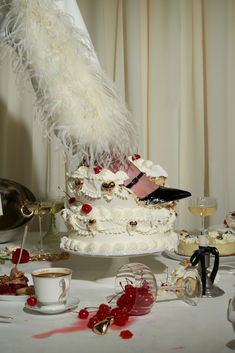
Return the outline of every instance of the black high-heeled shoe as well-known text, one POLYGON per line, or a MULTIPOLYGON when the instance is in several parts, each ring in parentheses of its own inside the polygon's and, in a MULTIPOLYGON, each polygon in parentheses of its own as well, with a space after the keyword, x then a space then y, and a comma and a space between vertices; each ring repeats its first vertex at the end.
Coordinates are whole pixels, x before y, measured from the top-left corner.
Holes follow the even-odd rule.
POLYGON ((138 200, 147 204, 151 205, 167 203, 181 199, 186 198, 191 196, 191 193, 183 190, 159 186, 158 189, 157 189, 145 197, 143 198, 139 198, 138 200))
MULTIPOLYGON (((160 186, 155 190, 144 198, 139 198, 137 199, 141 202, 145 202, 146 205, 153 205, 167 203, 181 199, 186 198, 191 196, 191 193, 183 190, 160 186)), ((141 172, 138 176, 133 179, 132 182, 125 186, 128 188, 130 188, 138 182, 139 180, 144 174, 141 172)))

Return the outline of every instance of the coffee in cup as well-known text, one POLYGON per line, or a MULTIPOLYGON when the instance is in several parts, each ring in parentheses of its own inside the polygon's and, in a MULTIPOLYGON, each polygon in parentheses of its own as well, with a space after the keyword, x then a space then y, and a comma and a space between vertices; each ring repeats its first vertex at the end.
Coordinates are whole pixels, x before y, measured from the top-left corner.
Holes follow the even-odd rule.
POLYGON ((32 272, 32 277, 35 289, 35 294, 37 298, 39 306, 64 306, 66 303, 68 298, 72 274, 72 270, 67 268, 45 268, 43 269, 39 269, 32 272))

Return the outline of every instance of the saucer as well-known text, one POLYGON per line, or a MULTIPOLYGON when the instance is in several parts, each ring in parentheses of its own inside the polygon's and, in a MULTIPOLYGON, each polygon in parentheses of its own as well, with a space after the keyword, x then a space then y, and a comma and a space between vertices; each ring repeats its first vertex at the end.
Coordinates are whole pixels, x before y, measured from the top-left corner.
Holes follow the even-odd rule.
POLYGON ((65 305, 51 306, 39 306, 37 305, 33 306, 29 306, 26 301, 25 305, 25 309, 26 308, 31 311, 35 311, 44 314, 56 314, 64 312, 68 310, 76 308, 80 301, 78 298, 73 297, 69 297, 65 305))

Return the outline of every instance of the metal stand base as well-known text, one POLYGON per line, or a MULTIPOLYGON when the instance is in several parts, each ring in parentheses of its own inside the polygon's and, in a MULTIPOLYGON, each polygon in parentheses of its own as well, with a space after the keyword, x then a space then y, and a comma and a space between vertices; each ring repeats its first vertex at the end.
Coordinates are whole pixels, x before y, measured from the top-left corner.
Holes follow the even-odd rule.
POLYGON ((209 273, 207 273, 206 288, 205 294, 202 296, 204 297, 212 298, 216 297, 221 296, 225 293, 222 289, 218 287, 213 284, 212 284, 211 280, 209 276, 209 273))

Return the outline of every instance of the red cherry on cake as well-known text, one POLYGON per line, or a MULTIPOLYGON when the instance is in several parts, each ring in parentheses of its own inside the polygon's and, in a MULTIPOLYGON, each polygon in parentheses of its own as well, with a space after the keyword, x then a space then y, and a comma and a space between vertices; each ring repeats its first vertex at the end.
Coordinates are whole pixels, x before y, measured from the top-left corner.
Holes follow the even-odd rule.
POLYGON ((230 228, 229 227, 226 220, 224 220, 224 224, 226 228, 230 228))
POLYGON ((81 210, 83 212, 86 214, 90 213, 92 209, 92 206, 88 204, 83 204, 81 210))
POLYGON ((101 172, 102 168, 103 167, 100 167, 99 165, 93 168, 95 174, 99 174, 101 172))
POLYGON ((69 204, 72 204, 76 202, 76 198, 75 197, 71 197, 69 200, 69 204))
MULTIPOLYGON (((29 252, 27 250, 23 249, 22 254, 20 259, 20 263, 25 263, 29 262, 29 252)), ((22 249, 18 248, 13 252, 12 257, 12 262, 15 264, 17 264, 20 254, 20 250, 22 249)))
POLYGON ((138 154, 134 154, 132 157, 132 159, 133 161, 141 158, 142 157, 138 154))

